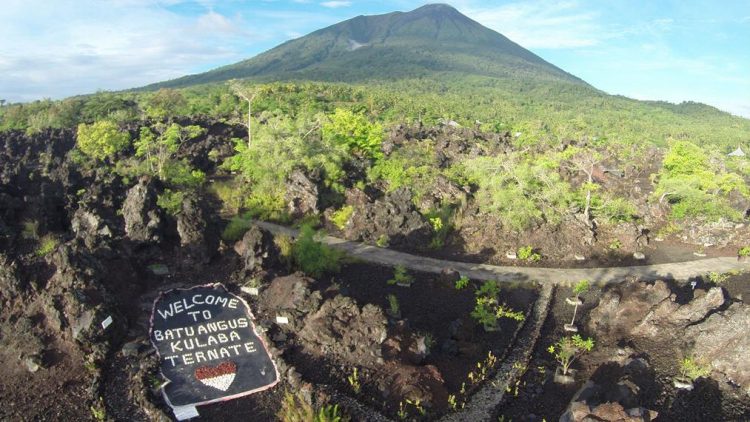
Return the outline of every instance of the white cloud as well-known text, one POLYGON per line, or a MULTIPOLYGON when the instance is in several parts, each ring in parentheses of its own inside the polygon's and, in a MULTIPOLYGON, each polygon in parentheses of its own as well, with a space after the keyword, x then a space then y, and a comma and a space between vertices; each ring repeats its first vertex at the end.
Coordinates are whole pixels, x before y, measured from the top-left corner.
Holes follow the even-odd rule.
POLYGON ((527 48, 557 49, 586 47, 599 44, 605 32, 597 20, 598 15, 579 6, 578 2, 572 1, 537 0, 511 3, 498 6, 491 6, 475 1, 463 1, 458 4, 460 10, 480 23, 499 32, 515 42, 527 48))
POLYGON ((305 21, 300 11, 290 21, 264 18, 261 10, 253 10, 254 6, 245 7, 246 15, 227 16, 214 10, 215 0, 33 0, 4 0, 0 12, 0 93, 0 97, 12 101, 25 101, 48 97, 57 98, 92 92, 99 89, 115 90, 141 86, 205 70, 244 59, 285 39, 287 33, 300 28, 299 23, 305 21), (176 13, 174 8, 182 5, 192 8, 190 13, 176 13))
POLYGON ((331 8, 335 8, 348 7, 352 5, 351 1, 335 0, 331 1, 329 1, 321 2, 320 5, 324 7, 331 8))

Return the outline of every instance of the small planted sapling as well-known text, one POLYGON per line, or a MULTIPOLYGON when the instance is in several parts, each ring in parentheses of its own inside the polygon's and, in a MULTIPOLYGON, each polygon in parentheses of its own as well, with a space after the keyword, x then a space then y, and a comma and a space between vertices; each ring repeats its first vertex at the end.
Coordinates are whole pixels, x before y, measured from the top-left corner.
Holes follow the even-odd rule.
POLYGON ((559 364, 555 374, 554 381, 563 384, 569 384, 574 382, 573 370, 570 368, 574 361, 584 354, 591 351, 595 344, 592 338, 583 339, 581 336, 576 334, 571 337, 563 337, 556 343, 548 347, 548 352, 551 353, 559 364))
POLYGON ((574 297, 570 297, 566 298, 566 302, 570 305, 574 306, 574 311, 572 319, 570 324, 565 324, 564 329, 570 332, 577 332, 578 330, 575 324, 575 320, 577 313, 577 308, 582 304, 582 300, 580 299, 580 295, 586 292, 590 289, 590 284, 588 280, 581 280, 575 285, 573 289, 574 297))
POLYGON ((470 279, 466 276, 462 276, 455 282, 455 286, 456 290, 461 290, 467 287, 468 287, 470 279))
POLYGON ((410 287, 414 281, 414 278, 407 272, 406 268, 402 265, 397 265, 394 269, 394 277, 386 282, 390 285, 395 285, 403 287, 410 287))
POLYGON ((498 298, 499 296, 499 287, 496 281, 489 280, 485 282, 476 292, 476 302, 474 310, 471 312, 471 316, 479 323, 483 325, 485 331, 498 331, 498 320, 501 318, 507 318, 522 322, 525 318, 523 313, 514 311, 505 304, 499 304, 498 298))
POLYGON ((680 365, 680 374, 674 378, 673 381, 675 387, 680 389, 691 390, 693 389, 693 383, 696 379, 710 375, 711 371, 711 367, 703 362, 691 356, 683 358, 679 363, 680 365))
POLYGON ((386 296, 389 306, 386 312, 391 317, 395 319, 400 319, 401 317, 400 308, 399 303, 397 298, 394 294, 390 294, 386 296))

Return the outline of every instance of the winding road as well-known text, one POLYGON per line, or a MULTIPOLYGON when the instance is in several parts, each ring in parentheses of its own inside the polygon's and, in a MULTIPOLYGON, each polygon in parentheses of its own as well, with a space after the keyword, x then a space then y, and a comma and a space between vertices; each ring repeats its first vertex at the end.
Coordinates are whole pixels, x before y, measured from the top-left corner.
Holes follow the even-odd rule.
MULTIPOLYGON (((365 261, 389 266, 402 265, 411 270, 434 273, 439 273, 446 269, 452 269, 472 279, 479 280, 493 279, 502 282, 532 282, 562 284, 568 284, 583 279, 600 284, 617 283, 628 277, 634 277, 644 280, 652 280, 664 278, 683 280, 713 272, 723 273, 735 270, 750 271, 750 261, 741 262, 735 257, 724 257, 701 259, 684 262, 635 266, 600 268, 549 268, 500 266, 452 261, 420 256, 350 241, 326 235, 322 242, 345 252, 349 255, 365 261)), ((256 221, 257 225, 275 234, 284 234, 294 237, 298 234, 295 229, 267 222, 256 221)))

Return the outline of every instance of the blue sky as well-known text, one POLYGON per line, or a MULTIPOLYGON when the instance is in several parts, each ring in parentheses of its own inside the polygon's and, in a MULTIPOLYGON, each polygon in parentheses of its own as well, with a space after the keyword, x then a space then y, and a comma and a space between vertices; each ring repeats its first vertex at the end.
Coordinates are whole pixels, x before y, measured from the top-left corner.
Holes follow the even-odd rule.
MULTIPOLYGON (((82 93, 129 88, 202 71, 248 58, 282 42, 357 15, 411 10, 427 2, 404 0, 5 0, 0 8, 0 98, 12 101, 26 101, 48 97, 54 99, 82 93)), ((702 102, 750 118, 750 0, 542 0, 520 1, 456 0, 450 3, 464 14, 497 31, 554 64, 609 93, 641 99, 702 102)))

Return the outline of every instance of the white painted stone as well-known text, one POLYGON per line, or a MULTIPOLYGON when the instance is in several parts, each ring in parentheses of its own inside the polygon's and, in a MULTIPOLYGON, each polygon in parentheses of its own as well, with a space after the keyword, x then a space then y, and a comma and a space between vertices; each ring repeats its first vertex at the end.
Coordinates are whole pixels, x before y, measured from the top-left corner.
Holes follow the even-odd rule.
POLYGON ((282 325, 289 324, 289 320, 288 317, 282 316, 276 316, 276 323, 282 325))

